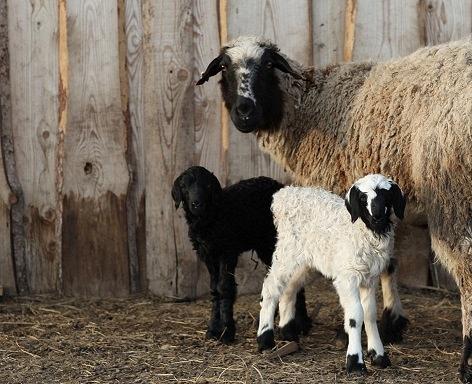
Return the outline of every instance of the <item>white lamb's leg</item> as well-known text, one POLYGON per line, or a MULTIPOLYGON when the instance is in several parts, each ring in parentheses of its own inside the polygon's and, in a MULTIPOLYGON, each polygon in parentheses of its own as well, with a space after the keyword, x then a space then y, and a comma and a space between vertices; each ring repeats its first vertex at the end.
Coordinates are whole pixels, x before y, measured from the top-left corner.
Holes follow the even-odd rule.
POLYGON ((273 348, 275 344, 274 337, 274 317, 276 308, 280 297, 286 286, 289 276, 277 267, 277 263, 274 263, 264 281, 261 296, 261 309, 259 319, 259 325, 257 335, 257 340, 260 351, 273 348))
POLYGON ((397 282, 397 267, 396 259, 392 258, 386 270, 381 275, 381 280, 383 299, 383 305, 384 309, 380 323, 380 331, 384 344, 398 342, 402 341, 404 331, 406 330, 408 323, 408 319, 404 316, 404 312, 398 291, 397 282))
POLYGON ((376 299, 375 295, 376 291, 376 285, 369 287, 360 287, 360 294, 364 315, 364 321, 368 344, 368 354, 370 355, 372 364, 381 368, 384 368, 391 365, 391 363, 384 349, 377 326, 376 319, 376 299))
POLYGON ((359 287, 353 281, 335 280, 334 285, 340 298, 340 302, 344 310, 344 326, 349 339, 346 360, 346 369, 348 373, 356 373, 363 374, 367 372, 367 370, 363 359, 361 339, 361 333, 363 321, 363 310, 360 298, 359 287))
POLYGON ((297 294, 305 284, 309 272, 308 269, 303 268, 292 275, 281 297, 279 304, 279 326, 281 334, 283 340, 288 341, 299 341, 299 330, 296 323, 296 306, 297 294))

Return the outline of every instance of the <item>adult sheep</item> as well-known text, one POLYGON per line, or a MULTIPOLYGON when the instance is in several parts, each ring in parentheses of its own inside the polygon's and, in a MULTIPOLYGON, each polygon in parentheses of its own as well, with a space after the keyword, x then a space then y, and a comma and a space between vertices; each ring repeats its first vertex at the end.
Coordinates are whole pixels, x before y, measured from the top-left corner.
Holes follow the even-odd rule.
POLYGON ((220 55, 212 61, 197 84, 201 84, 223 70, 221 85, 224 102, 237 129, 244 133, 254 132, 261 147, 293 174, 296 181, 303 185, 316 185, 340 193, 345 190, 359 177, 368 173, 381 173, 393 178, 403 187, 409 200, 409 216, 413 210, 427 219, 433 247, 436 255, 454 276, 461 292, 464 345, 460 368, 461 380, 472 383, 472 367, 468 361, 472 353, 472 38, 421 49, 406 57, 380 63, 353 63, 334 65, 319 69, 305 67, 281 54, 276 46, 263 38, 241 37, 222 47, 220 55))

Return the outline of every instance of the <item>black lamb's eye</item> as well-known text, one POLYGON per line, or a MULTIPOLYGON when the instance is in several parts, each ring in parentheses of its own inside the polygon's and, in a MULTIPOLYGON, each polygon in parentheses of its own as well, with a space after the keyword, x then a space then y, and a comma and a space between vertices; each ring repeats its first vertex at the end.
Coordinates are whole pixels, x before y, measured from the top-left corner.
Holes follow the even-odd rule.
POLYGON ((367 203, 367 196, 365 195, 361 195, 360 197, 360 201, 363 203, 367 203))
POLYGON ((225 64, 221 64, 221 69, 222 71, 226 71, 227 68, 225 64))
POLYGON ((269 62, 267 62, 265 66, 266 66, 267 69, 269 69, 273 68, 273 64, 270 60, 269 62))

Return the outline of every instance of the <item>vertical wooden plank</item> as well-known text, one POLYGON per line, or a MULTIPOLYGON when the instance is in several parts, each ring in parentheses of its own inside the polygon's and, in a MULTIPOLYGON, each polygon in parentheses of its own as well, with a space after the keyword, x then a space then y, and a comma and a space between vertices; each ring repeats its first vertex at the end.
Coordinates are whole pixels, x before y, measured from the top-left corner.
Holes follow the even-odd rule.
POLYGON ((126 0, 125 5, 126 60, 126 65, 129 89, 128 110, 124 112, 127 117, 128 152, 127 156, 132 178, 128 195, 127 207, 128 227, 128 244, 130 259, 130 274, 132 278, 131 284, 132 292, 147 289, 146 266, 145 208, 145 175, 144 130, 143 77, 144 73, 143 62, 143 34, 142 7, 141 0, 126 0), (133 274, 138 276, 137 282, 133 282, 133 274))
POLYGON ((406 55, 416 50, 422 45, 421 41, 419 28, 417 20, 416 2, 407 0, 388 0, 382 1, 356 0, 357 12, 355 22, 355 37, 352 55, 352 61, 359 61, 372 60, 377 61, 406 55))
POLYGON ((194 163, 194 88, 193 84, 194 70, 192 66, 193 54, 193 35, 192 2, 188 0, 175 2, 162 0, 158 1, 143 0, 144 50, 145 75, 144 80, 144 120, 146 183, 146 233, 147 273, 150 291, 157 294, 182 298, 187 297, 195 297, 197 276, 196 259, 187 235, 187 228, 182 217, 182 210, 175 212, 171 191, 173 181, 181 171, 194 163))
MULTIPOLYGON (((311 65, 313 56, 311 38, 312 34, 311 22, 311 1, 306 0, 266 0, 262 1, 242 0, 228 0, 228 39, 230 40, 241 35, 259 35, 269 38, 275 42, 284 53, 306 65, 311 65)), ((229 182, 234 183, 244 178, 265 175, 285 181, 289 179, 281 168, 259 149, 254 136, 241 133, 231 124, 229 131, 229 182)))
POLYGON ((121 109, 118 46, 118 18, 116 1, 85 0, 78 2, 67 2, 67 31, 69 58, 69 92, 67 126, 64 140, 63 233, 63 277, 65 294, 101 296, 119 296, 129 294, 129 278, 126 215, 126 196, 129 178, 125 157, 126 141, 126 132, 121 109))
POLYGON ((425 45, 434 45, 462 38, 472 33, 472 0, 419 0, 418 5, 418 17, 422 43, 425 45))
POLYGON ((28 282, 33 293, 56 291, 59 287, 60 252, 61 244, 59 236, 60 217, 56 184, 56 173, 58 142, 58 94, 59 90, 58 69, 58 6, 57 1, 44 1, 35 0, 27 2, 9 1, 8 6, 11 77, 11 105, 13 137, 16 163, 19 180, 23 188, 25 205, 24 218, 26 229, 26 266, 28 282))
MULTIPOLYGON (((217 82, 210 82, 202 86, 194 88, 194 97, 195 163, 205 167, 214 173, 223 185, 226 178, 224 167, 224 153, 222 145, 222 116, 220 91, 217 82)), ((200 77, 201 72, 211 60, 219 54, 220 42, 218 18, 219 14, 217 1, 193 0, 193 39, 194 49, 193 82, 195 83, 200 77)), ((208 291, 209 279, 206 267, 202 262, 198 261, 197 268, 198 273, 197 290, 196 295, 200 296, 208 291)))
POLYGON ((343 61, 344 33, 346 4, 346 0, 333 0, 329 1, 321 0, 313 0, 313 60, 315 67, 321 67, 343 61))

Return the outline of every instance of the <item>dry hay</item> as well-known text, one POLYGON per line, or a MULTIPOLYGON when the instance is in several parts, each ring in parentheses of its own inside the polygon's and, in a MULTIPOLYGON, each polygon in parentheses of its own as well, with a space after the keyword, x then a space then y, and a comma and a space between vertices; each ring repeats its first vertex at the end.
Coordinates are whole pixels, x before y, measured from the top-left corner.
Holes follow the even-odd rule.
POLYGON ((91 300, 42 298, 18 298, 0 305, 0 383, 272 383, 343 383, 347 382, 384 383, 449 383, 457 381, 457 367, 461 343, 459 298, 453 294, 421 290, 402 290, 402 296, 411 324, 404 344, 387 347, 394 367, 383 370, 370 368, 368 377, 354 380, 347 378, 343 368, 344 350, 337 348, 333 340, 334 330, 341 322, 341 314, 336 295, 327 281, 318 280, 308 289, 307 296, 310 310, 319 309, 313 329, 309 336, 303 338, 298 352, 282 357, 271 358, 256 351, 256 318, 259 308, 258 296, 254 295, 239 298, 235 311, 237 318, 237 341, 234 345, 224 346, 204 338, 209 305, 207 300, 194 303, 167 303, 151 297, 138 297, 122 300, 91 300))

